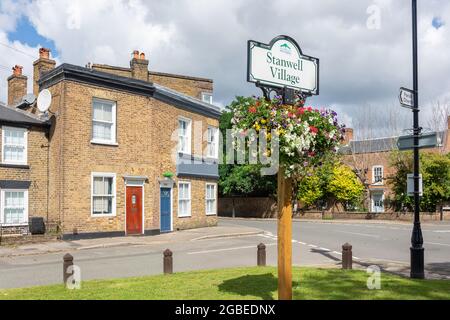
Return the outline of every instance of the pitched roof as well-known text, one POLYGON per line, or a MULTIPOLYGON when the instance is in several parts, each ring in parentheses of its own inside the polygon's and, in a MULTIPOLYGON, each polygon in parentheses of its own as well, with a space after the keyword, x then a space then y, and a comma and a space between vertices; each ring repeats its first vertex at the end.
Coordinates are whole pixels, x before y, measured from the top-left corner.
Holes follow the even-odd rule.
POLYGON ((30 113, 20 110, 21 109, 6 106, 0 102, 0 123, 20 124, 37 125, 46 125, 49 123, 45 120, 39 119, 38 117, 30 113))
POLYGON ((63 80, 71 80, 83 83, 87 83, 141 95, 148 96, 183 109, 196 113, 202 114, 206 116, 218 119, 221 114, 221 109, 215 106, 166 87, 150 82, 117 75, 92 69, 69 64, 62 64, 41 77, 38 84, 43 88, 47 88, 63 80))

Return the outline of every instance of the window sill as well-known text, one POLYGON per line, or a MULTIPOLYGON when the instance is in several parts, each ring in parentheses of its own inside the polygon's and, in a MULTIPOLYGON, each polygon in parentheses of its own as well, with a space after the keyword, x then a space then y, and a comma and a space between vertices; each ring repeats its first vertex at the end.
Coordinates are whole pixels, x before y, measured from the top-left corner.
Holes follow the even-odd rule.
POLYGON ((20 164, 6 163, 2 163, 1 162, 0 167, 7 168, 11 168, 24 169, 28 169, 30 168, 29 165, 25 164, 20 164))
POLYGON ((91 217, 94 218, 112 218, 116 217, 116 214, 91 214, 91 217))
POLYGON ((193 215, 179 216, 178 214, 178 218, 191 218, 192 216, 193 215))
POLYGON ((29 225, 28 221, 23 223, 12 224, 0 223, 1 228, 2 227, 28 227, 29 225))
POLYGON ((206 216, 217 216, 217 213, 206 213, 206 216))
POLYGON ((91 140, 90 143, 96 145, 113 146, 118 146, 118 143, 116 142, 112 142, 96 140, 91 140))

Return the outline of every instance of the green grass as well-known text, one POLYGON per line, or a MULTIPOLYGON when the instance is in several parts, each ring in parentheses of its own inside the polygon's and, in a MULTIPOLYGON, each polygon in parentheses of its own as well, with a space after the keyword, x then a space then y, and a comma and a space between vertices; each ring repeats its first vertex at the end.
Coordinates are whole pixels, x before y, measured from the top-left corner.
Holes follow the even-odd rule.
MULTIPOLYGON (((56 285, 17 289, 0 290, 0 299, 136 299, 174 299, 178 300, 191 299, 199 300, 206 299, 223 300, 232 299, 264 299, 268 300, 277 298, 277 275, 276 268, 270 267, 252 267, 250 268, 240 268, 178 273, 171 275, 162 275, 121 279, 89 281, 83 282, 80 290, 68 290, 62 285, 56 285)), ((293 283, 294 299, 400 299, 450 299, 450 280, 413 280, 385 273, 381 273, 381 290, 367 290, 366 282, 369 275, 365 271, 333 269, 307 268, 293 268, 293 283)))

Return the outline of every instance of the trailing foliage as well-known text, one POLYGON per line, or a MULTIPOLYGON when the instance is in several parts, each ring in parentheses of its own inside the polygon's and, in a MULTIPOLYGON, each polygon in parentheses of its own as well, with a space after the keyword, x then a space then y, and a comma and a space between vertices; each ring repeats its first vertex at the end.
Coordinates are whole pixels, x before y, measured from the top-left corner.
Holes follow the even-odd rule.
POLYGON ((271 147, 274 139, 279 139, 279 162, 285 169, 285 176, 290 177, 304 177, 308 168, 319 163, 329 153, 334 153, 344 134, 344 127, 338 124, 336 112, 324 109, 320 110, 309 107, 304 107, 304 100, 298 100, 294 106, 282 104, 281 97, 276 97, 270 101, 263 98, 244 98, 231 105, 230 109, 233 114, 231 121, 234 137, 248 137, 245 141, 247 145, 240 145, 241 139, 236 139, 235 145, 236 149, 247 148, 256 141, 257 137, 262 135, 267 140, 267 149, 262 156, 270 157, 273 151, 271 147))

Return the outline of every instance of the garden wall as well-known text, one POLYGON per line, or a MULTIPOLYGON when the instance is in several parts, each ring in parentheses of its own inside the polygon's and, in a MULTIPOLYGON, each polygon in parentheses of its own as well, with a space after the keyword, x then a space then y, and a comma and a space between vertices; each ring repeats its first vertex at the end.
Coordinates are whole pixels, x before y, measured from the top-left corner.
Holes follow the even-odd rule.
MULTIPOLYGON (((267 197, 242 197, 228 198, 219 198, 218 207, 218 215, 224 217, 231 217, 233 212, 233 202, 234 200, 235 217, 260 218, 275 218, 277 215, 277 206, 275 198, 267 197)), ((413 212, 402 213, 396 212, 377 213, 359 212, 347 212, 311 211, 299 212, 295 213, 294 217, 300 219, 320 219, 331 220, 337 219, 360 220, 386 220, 413 221, 413 212)), ((437 213, 421 212, 421 221, 440 221, 441 215, 438 211, 437 213)), ((450 211, 444 211, 441 218, 450 222, 450 211)))

